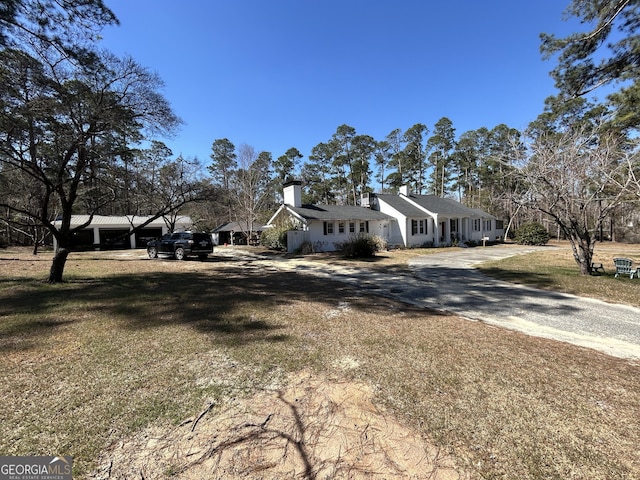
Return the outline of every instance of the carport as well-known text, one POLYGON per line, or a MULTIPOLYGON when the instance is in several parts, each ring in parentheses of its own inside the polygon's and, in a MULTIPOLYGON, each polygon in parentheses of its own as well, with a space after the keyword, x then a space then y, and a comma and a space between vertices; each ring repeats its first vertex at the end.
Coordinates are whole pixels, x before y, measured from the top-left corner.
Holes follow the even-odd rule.
MULTIPOLYGON (((170 231, 169 227, 170 223, 161 217, 150 222, 140 229, 133 232, 135 228, 148 222, 151 217, 147 216, 135 216, 131 215, 121 216, 109 216, 95 215, 90 219, 90 215, 73 215, 71 221, 71 227, 74 228, 85 224, 91 220, 88 225, 74 233, 73 248, 77 250, 103 250, 145 248, 148 241, 152 239, 157 238, 170 231)), ((174 231, 183 231, 191 229, 193 223, 190 217, 184 215, 176 220, 174 231)), ((56 227, 60 226, 61 221, 57 220, 53 223, 56 227)), ((54 248, 58 248, 54 237, 54 248)))

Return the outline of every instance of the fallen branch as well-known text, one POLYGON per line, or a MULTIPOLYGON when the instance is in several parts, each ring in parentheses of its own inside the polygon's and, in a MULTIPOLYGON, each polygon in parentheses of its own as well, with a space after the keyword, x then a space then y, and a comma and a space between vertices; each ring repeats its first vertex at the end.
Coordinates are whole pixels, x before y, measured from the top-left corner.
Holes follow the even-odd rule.
POLYGON ((191 430, 193 432, 195 429, 198 423, 201 419, 205 415, 213 408, 214 404, 215 403, 210 403, 204 411, 200 413, 200 414, 195 420, 193 423, 191 430))

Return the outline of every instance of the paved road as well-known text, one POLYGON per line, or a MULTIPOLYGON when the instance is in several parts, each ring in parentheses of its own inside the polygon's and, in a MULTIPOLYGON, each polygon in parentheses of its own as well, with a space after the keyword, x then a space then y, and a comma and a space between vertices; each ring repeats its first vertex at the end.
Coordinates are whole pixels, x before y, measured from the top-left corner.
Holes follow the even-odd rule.
POLYGON ((299 272, 329 277, 342 281, 394 298, 417 305, 454 313, 466 318, 520 331, 531 335, 558 340, 598 350, 613 356, 632 359, 640 359, 640 309, 623 305, 609 304, 601 301, 511 284, 489 278, 473 268, 474 263, 532 252, 537 247, 524 247, 520 248, 493 246, 485 248, 462 249, 454 252, 446 252, 417 257, 411 260, 407 274, 399 275, 380 274, 353 268, 334 267, 312 262, 279 260, 272 263, 276 268, 293 269, 299 272))

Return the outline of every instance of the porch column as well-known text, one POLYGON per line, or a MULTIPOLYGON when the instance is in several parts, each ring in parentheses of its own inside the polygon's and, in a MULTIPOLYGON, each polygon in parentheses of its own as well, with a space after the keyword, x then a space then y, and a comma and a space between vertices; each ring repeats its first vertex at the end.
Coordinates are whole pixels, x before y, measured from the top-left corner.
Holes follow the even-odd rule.
POLYGON ((100 248, 100 232, 99 227, 95 226, 93 228, 92 226, 93 234, 93 243, 94 249, 99 250, 100 248))
POLYGON ((443 232, 441 232, 443 239, 444 244, 446 245, 450 245, 451 241, 451 223, 450 218, 447 218, 447 219, 441 222, 444 226, 443 232))

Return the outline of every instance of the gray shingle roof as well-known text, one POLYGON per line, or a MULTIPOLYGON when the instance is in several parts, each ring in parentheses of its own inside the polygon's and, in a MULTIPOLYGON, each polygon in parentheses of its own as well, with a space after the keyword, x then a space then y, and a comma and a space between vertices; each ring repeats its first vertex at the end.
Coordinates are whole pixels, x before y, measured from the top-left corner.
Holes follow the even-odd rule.
POLYGON ((291 211, 308 220, 334 221, 365 220, 363 221, 391 220, 391 217, 383 213, 366 208, 357 206, 314 205, 304 205, 300 207, 287 206, 291 211))
POLYGON ((446 198, 443 198, 431 195, 409 195, 409 198, 424 208, 435 213, 444 214, 463 215, 467 216, 472 215, 477 215, 471 209, 454 200, 446 198))
POLYGON ((397 195, 387 194, 376 194, 376 197, 383 201, 399 212, 407 217, 412 218, 420 218, 425 216, 425 212, 420 209, 397 195))
MULTIPOLYGON (((416 195, 412 194, 406 197, 421 207, 431 212, 443 215, 472 217, 487 216, 487 214, 478 209, 471 209, 452 199, 438 197, 433 195, 416 195)), ((404 215, 411 217, 424 216, 424 212, 401 196, 386 194, 379 194, 378 197, 386 203, 390 205, 404 215)))
MULTIPOLYGON (((249 231, 248 222, 230 222, 219 226, 214 229, 212 233, 227 232, 234 231, 238 232, 243 231, 249 231)), ((253 222, 251 230, 255 232, 264 230, 264 225, 253 222)))
MULTIPOLYGON (((135 226, 141 225, 151 217, 142 215, 108 216, 98 215, 94 215, 91 222, 91 226, 103 226, 107 227, 120 226, 129 226, 132 224, 135 226)), ((71 220, 71 225, 72 227, 84 224, 89 221, 90 215, 72 215, 71 220)), ((147 226, 149 227, 166 226, 164 220, 160 217, 150 222, 147 226)), ((191 224, 192 222, 191 218, 187 216, 182 216, 177 218, 177 224, 191 224)), ((59 219, 54 222, 54 224, 60 223, 59 219)))

